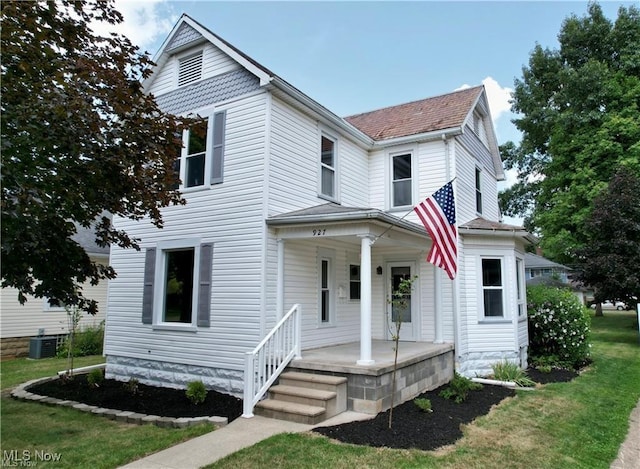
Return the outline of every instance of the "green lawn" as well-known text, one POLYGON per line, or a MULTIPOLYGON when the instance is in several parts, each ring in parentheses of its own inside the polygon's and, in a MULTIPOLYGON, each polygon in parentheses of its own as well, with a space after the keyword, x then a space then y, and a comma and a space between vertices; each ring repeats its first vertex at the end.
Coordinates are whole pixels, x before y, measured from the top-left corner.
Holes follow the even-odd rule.
POLYGON ((640 346, 638 342, 638 329, 635 312, 610 312, 592 322, 593 364, 580 376, 569 383, 550 384, 534 392, 520 391, 515 398, 504 401, 488 415, 465 427, 464 436, 455 446, 433 452, 371 448, 337 443, 313 434, 285 434, 276 436, 227 457, 208 467, 236 469, 262 467, 295 468, 447 468, 563 468, 608 469, 627 433, 629 414, 640 398, 640 346))
MULTIPOLYGON (((36 451, 59 457, 59 461, 48 462, 37 461, 37 467, 74 468, 114 468, 212 430, 212 425, 201 425, 184 429, 169 429, 148 425, 142 426, 120 423, 73 409, 43 405, 36 403, 18 401, 8 397, 8 390, 18 384, 36 378, 50 376, 66 368, 66 359, 51 358, 38 360, 20 359, 1 361, 0 366, 2 393, 0 413, 1 424, 0 435, 3 454, 16 450, 18 455, 23 455, 23 450, 35 463, 36 451)), ((74 366, 78 367, 105 362, 102 356, 74 358, 74 366)))
MULTIPOLYGON (((627 432, 629 414, 640 398, 640 350, 635 312, 611 312, 593 320, 593 364, 587 371, 570 383, 551 384, 535 392, 519 392, 517 396, 504 402, 489 414, 465 428, 465 437, 454 446, 434 452, 369 448, 336 443, 310 433, 278 435, 227 457, 209 468, 251 468, 261 467, 294 468, 461 468, 609 468, 627 432)), ((7 397, 7 389, 30 379, 52 375, 66 367, 65 359, 49 359, 35 360, 20 359, 1 362, 0 366, 3 395, 0 408, 2 450, 35 455, 35 450, 60 455, 60 461, 50 463, 39 462, 37 467, 74 468, 113 468, 211 430, 211 426, 201 426, 184 429, 165 429, 150 425, 140 426, 119 423, 71 409, 17 401, 7 397)), ((102 362, 102 357, 75 358, 75 366, 84 366, 102 362)))

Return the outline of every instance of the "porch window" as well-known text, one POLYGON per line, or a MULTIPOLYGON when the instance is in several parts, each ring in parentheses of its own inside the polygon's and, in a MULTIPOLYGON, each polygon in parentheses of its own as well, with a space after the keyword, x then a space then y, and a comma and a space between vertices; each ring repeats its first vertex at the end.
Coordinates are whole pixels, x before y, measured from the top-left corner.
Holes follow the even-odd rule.
POLYGON ((361 284, 360 269, 360 265, 351 264, 349 267, 350 287, 350 296, 349 296, 351 300, 361 300, 361 284))
POLYGON ((412 154, 402 154, 398 155, 392 156, 392 207, 402 207, 412 205, 412 154))
POLYGON ((488 259, 482 259, 482 284, 484 312, 484 317, 504 317, 503 298, 503 287, 502 274, 501 259, 488 259))
POLYGON ((182 182, 182 188, 200 187, 209 184, 223 183, 223 176, 224 156, 226 113, 223 111, 201 120, 184 133, 184 147, 175 162, 174 168, 182 182))
POLYGON ((321 262, 321 309, 321 323, 328 323, 330 319, 330 293, 331 293, 329 285, 329 272, 330 264, 328 259, 322 259, 321 262))
POLYGON ((331 199, 336 199, 336 166, 335 141, 323 135, 321 138, 320 173, 320 194, 331 199))

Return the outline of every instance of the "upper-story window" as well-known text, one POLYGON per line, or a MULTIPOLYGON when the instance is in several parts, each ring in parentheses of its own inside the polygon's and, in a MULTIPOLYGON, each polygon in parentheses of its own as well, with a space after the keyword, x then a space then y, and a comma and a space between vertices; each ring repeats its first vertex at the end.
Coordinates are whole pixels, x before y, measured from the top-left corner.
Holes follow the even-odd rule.
POLYGON ((179 59, 178 64, 178 86, 182 86, 196 81, 202 79, 203 57, 203 52, 201 50, 193 54, 189 55, 179 59))
POLYGON ((226 112, 222 111, 216 113, 209 117, 199 121, 186 131, 183 138, 184 144, 180 157, 176 161, 175 168, 182 182, 182 188, 198 187, 209 184, 215 184, 223 182, 224 155, 226 112))
POLYGON ((476 167, 475 174, 475 182, 476 204, 476 212, 482 215, 482 173, 480 169, 476 167))
POLYGON ((320 194, 331 199, 336 199, 336 141, 324 135, 322 135, 321 140, 320 171, 320 194))
POLYGON ((408 153, 392 156, 392 192, 391 197, 392 199, 391 208, 410 206, 412 205, 412 155, 408 153))

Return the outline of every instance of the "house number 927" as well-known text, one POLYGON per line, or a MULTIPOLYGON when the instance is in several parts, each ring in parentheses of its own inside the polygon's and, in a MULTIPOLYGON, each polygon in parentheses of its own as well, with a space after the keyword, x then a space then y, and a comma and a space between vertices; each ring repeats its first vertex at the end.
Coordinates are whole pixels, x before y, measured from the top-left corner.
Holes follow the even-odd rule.
POLYGON ((313 229, 312 234, 313 232, 313 236, 324 236, 326 233, 326 229, 322 228, 323 229, 313 229))

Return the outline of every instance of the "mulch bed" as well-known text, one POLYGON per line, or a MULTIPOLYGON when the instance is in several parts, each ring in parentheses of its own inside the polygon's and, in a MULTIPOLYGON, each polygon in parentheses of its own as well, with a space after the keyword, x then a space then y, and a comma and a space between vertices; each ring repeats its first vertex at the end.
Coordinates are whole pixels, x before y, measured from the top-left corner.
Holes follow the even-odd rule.
POLYGON ((106 379, 97 387, 90 387, 86 382, 87 375, 76 375, 70 380, 58 379, 34 386, 27 389, 33 393, 108 408, 166 417, 188 417, 211 416, 227 417, 230 422, 242 414, 242 399, 214 391, 209 389, 204 403, 195 405, 185 396, 185 390, 157 387, 138 384, 136 392, 131 392, 125 383, 116 380, 106 379))
MULTIPOLYGON (((411 401, 396 406, 393 411, 392 429, 388 428, 389 411, 379 414, 372 419, 327 427, 318 427, 312 431, 343 442, 378 447, 430 450, 455 443, 462 435, 461 425, 471 422, 477 417, 487 414, 493 406, 499 404, 503 399, 516 395, 514 390, 498 386, 484 385, 482 389, 470 392, 466 400, 461 405, 438 395, 446 386, 424 393, 419 397, 431 399, 433 412, 424 412, 411 401)), ((230 422, 242 415, 242 399, 210 390, 204 403, 195 406, 186 396, 184 390, 157 387, 138 384, 135 392, 131 392, 126 383, 113 380, 104 380, 97 388, 88 386, 86 379, 87 375, 77 375, 71 380, 58 379, 31 387, 29 391, 37 394, 75 401, 107 408, 132 411, 140 413, 170 417, 226 416, 230 422)), ((569 381, 579 374, 575 371, 554 369, 549 373, 543 373, 533 369, 527 369, 528 376, 539 384, 569 381)))
MULTIPOLYGON (((448 386, 447 385, 425 393, 417 397, 430 399, 432 406, 432 412, 425 412, 418 408, 411 400, 395 407, 393 411, 392 429, 388 428, 389 411, 379 414, 371 420, 354 422, 328 427, 320 427, 313 430, 318 433, 345 443, 378 447, 405 449, 413 448, 423 450, 433 450, 443 446, 454 444, 462 435, 461 425, 471 422, 477 417, 487 414, 493 406, 499 404, 503 399, 516 395, 513 389, 490 385, 484 385, 482 389, 469 392, 467 399, 463 403, 457 404, 453 401, 439 396, 440 391, 448 386)), ((578 375, 576 371, 555 369, 548 373, 543 373, 530 368, 527 373, 530 378, 540 384, 569 381, 578 375)))

